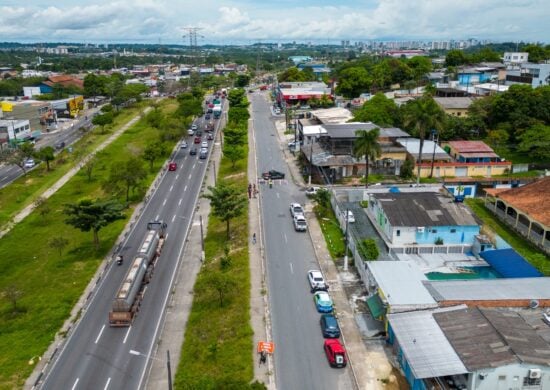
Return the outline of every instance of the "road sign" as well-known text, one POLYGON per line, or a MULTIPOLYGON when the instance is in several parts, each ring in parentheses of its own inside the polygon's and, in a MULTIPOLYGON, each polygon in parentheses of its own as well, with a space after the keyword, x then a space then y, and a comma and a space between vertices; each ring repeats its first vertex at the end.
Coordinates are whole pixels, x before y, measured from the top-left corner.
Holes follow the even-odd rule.
POLYGON ((266 352, 270 354, 273 354, 274 350, 274 343, 272 342, 259 341, 258 344, 257 351, 258 353, 262 351, 266 352))

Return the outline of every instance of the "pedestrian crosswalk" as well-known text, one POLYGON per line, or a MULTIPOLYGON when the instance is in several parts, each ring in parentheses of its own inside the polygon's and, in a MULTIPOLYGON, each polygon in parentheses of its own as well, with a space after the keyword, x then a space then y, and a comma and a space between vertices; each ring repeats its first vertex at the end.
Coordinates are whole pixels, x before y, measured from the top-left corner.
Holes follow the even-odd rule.
MULTIPOLYGON (((272 180, 273 184, 276 185, 288 185, 288 180, 286 179, 275 179, 277 180, 272 180)), ((257 181, 260 186, 262 184, 267 185, 269 184, 269 180, 261 179, 263 178, 257 178, 259 179, 257 181)))

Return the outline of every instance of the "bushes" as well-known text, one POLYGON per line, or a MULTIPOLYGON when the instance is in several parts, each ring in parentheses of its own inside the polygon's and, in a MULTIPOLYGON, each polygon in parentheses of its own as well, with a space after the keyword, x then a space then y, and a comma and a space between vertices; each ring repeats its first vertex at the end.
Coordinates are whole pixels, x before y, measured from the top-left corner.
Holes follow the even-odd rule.
POLYGON ((372 238, 367 238, 369 239, 364 239, 360 244, 358 249, 362 257, 367 260, 377 260, 379 256, 379 250, 377 246, 376 241, 372 238))

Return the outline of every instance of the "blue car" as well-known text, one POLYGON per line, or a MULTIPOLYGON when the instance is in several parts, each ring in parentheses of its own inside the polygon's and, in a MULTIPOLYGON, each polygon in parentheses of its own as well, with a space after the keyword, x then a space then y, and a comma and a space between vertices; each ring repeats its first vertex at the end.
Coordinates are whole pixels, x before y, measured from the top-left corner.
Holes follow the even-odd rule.
POLYGON ((329 295, 326 291, 317 291, 314 295, 314 300, 316 307, 317 311, 321 313, 331 313, 333 310, 333 303, 329 295))
POLYGON ((323 314, 320 319, 320 323, 322 332, 324 338, 340 338, 340 331, 338 323, 335 317, 331 314, 323 314))

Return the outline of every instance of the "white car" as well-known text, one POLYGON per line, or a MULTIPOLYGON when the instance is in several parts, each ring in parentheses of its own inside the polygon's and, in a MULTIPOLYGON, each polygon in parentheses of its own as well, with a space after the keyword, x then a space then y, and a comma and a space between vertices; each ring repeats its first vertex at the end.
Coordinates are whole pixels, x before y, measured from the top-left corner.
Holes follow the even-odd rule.
POLYGON ((304 216, 302 215, 297 215, 293 218, 293 222, 295 230, 295 231, 299 231, 304 232, 307 230, 307 222, 304 216))
POLYGON ((33 168, 36 164, 34 160, 33 159, 29 159, 25 161, 24 166, 26 168, 33 168))
MULTIPOLYGON (((347 213, 347 219, 348 223, 353 223, 355 222, 355 218, 353 212, 350 210, 348 210, 347 213)), ((343 216, 345 221, 346 219, 346 214, 345 211, 343 216)))
POLYGON ((191 136, 195 135, 194 134, 194 130, 193 129, 189 129, 188 131, 188 135, 191 136))
POLYGON ((281 110, 278 108, 277 107, 274 111, 276 115, 277 113, 277 115, 281 114, 281 110))
POLYGON ((194 123, 191 127, 192 130, 197 130, 198 128, 199 127, 195 124, 194 123))
POLYGON ((311 291, 312 293, 316 291, 322 290, 324 291, 328 290, 328 287, 324 280, 324 278, 322 274, 319 270, 310 270, 307 275, 308 281, 310 285, 311 291))
POLYGON ((320 187, 309 187, 305 192, 306 196, 313 196, 317 194, 317 192, 322 188, 320 187))
POLYGON ((182 141, 180 145, 181 150, 182 149, 186 149, 188 147, 188 143, 186 141, 182 141))
POLYGON ((208 148, 208 142, 206 141, 202 141, 201 146, 201 148, 208 148))
POLYGON ((291 203, 290 206, 290 212, 292 216, 292 217, 296 217, 298 215, 304 216, 304 211, 302 207, 299 203, 291 203))

